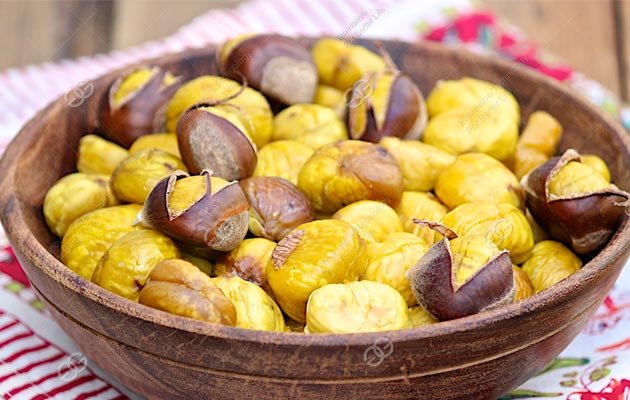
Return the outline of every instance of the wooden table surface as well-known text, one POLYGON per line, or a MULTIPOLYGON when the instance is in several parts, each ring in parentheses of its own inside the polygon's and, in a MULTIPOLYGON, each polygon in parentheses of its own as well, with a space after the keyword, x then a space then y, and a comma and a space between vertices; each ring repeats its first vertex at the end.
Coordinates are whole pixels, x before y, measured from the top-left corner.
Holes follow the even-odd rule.
MULTIPOLYGON (((168 35, 197 15, 212 8, 236 6, 241 0, 60 0, 55 1, 33 0, 0 0, 0 68, 103 52, 123 48, 168 35)), ((575 68, 598 80, 626 100, 630 100, 630 0, 485 0, 488 6, 522 29, 543 47, 566 59, 575 68)))

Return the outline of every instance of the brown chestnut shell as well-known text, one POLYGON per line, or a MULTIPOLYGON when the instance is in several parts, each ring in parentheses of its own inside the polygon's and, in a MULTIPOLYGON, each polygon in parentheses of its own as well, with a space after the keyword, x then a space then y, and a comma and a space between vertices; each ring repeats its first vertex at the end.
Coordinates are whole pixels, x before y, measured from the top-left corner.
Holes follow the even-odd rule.
POLYGON ((561 198, 550 195, 549 186, 552 175, 570 161, 580 161, 580 156, 574 149, 569 149, 561 156, 553 157, 524 177, 521 184, 526 194, 527 206, 536 221, 549 233, 551 237, 569 246, 578 254, 585 255, 598 250, 610 239, 623 219, 630 195, 611 184, 607 189, 585 193, 569 198, 561 198))
POLYGON ((178 146, 184 163, 191 174, 197 174, 206 169, 212 170, 213 175, 230 181, 245 178, 251 176, 256 166, 257 160, 256 150, 246 133, 241 131, 238 127, 226 119, 201 108, 193 107, 184 113, 178 122, 177 129, 178 146))
POLYGON ((278 241, 285 237, 291 230, 300 225, 315 220, 315 211, 307 196, 288 180, 277 177, 260 176, 242 180, 239 183, 250 205, 250 230, 254 234, 274 241, 278 241))
POLYGON ((419 303, 433 316, 441 321, 459 318, 512 302, 515 294, 515 286, 513 275, 512 264, 507 251, 500 251, 475 273, 469 280, 459 287, 455 282, 453 267, 454 261, 448 239, 443 239, 432 246, 429 250, 407 274, 413 292, 419 303))
POLYGON ((173 190, 176 181, 189 175, 182 172, 177 172, 159 182, 150 193, 138 218, 143 225, 147 225, 177 240, 187 244, 198 246, 206 246, 218 251, 229 251, 236 247, 246 236, 248 224, 248 205, 246 197, 238 184, 235 181, 211 195, 211 187, 210 172, 205 170, 201 172, 205 179, 206 194, 181 213, 175 213, 168 207, 170 194, 173 190))
POLYGON ((125 78, 132 73, 122 75, 111 84, 100 112, 98 126, 110 139, 127 148, 140 136, 160 131, 162 123, 161 119, 162 109, 182 83, 182 79, 178 77, 170 84, 164 85, 163 80, 168 71, 154 67, 157 71, 142 85, 120 104, 116 105, 114 101, 115 94, 125 78))
POLYGON ((402 139, 412 140, 419 139, 428 121, 428 115, 424 98, 418 87, 409 76, 398 71, 380 71, 366 74, 362 81, 368 87, 367 91, 361 84, 357 84, 351 89, 347 117, 349 134, 351 138, 378 143, 383 137, 390 136, 398 137, 402 139), (384 74, 392 74, 392 82, 390 87, 383 120, 379 121, 375 104, 372 100, 378 80, 384 74), (359 118, 365 118, 365 124, 356 124, 355 121, 359 118), (363 112, 366 115, 358 115, 363 112))
POLYGON ((267 96, 286 104, 308 103, 312 102, 316 92, 318 79, 316 67, 307 48, 294 39, 276 34, 261 34, 245 38, 231 49, 223 61, 220 56, 222 52, 218 52, 219 58, 219 68, 222 75, 240 82, 244 77, 250 86, 260 91, 267 96))

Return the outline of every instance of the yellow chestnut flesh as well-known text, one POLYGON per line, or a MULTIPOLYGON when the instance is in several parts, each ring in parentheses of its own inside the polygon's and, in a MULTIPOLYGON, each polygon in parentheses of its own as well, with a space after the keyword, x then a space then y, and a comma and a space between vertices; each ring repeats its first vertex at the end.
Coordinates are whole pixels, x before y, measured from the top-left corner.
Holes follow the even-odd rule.
POLYGON ((377 201, 367 200, 362 200, 351 204, 337 211, 332 217, 334 219, 339 219, 350 223, 357 231, 366 242, 379 242, 385 240, 391 233, 400 232, 403 230, 400 219, 397 214, 392 208, 385 204, 377 201))
POLYGON ((280 309, 274 301, 265 291, 255 284, 235 276, 220 276, 212 280, 231 301, 235 305, 237 315, 236 326, 241 328, 282 332, 286 330, 284 318, 280 309))
POLYGON ((315 97, 313 103, 333 109, 337 115, 341 118, 345 115, 346 97, 343 91, 340 90, 331 86, 320 84, 317 88, 315 93, 315 97))
POLYGON ((243 240, 237 247, 228 253, 224 254, 218 258, 214 270, 215 276, 237 276, 260 286, 268 292, 272 292, 267 282, 266 272, 266 268, 271 258, 271 255, 277 243, 270 240, 262 238, 252 238, 243 240))
POLYGON ((581 155, 581 160, 583 164, 587 165, 604 177, 605 180, 610 183, 611 181, 611 174, 605 161, 596 155, 588 154, 581 155))
POLYGON ((154 186, 161 180, 177 170, 186 171, 186 168, 180 159, 171 154, 158 149, 147 149, 131 154, 118 165, 111 178, 111 188, 118 199, 132 203, 143 204, 154 186))
POLYGON ((178 259, 170 259, 159 262, 150 273, 148 281, 142 289, 139 296, 139 303, 174 314, 212 323, 234 326, 237 320, 236 308, 230 299, 213 283, 212 279, 189 262, 178 259))
POLYGON ((513 266, 515 285, 515 296, 514 300, 515 302, 529 298, 533 295, 534 291, 531 281, 526 273, 520 268, 516 266, 513 266))
POLYGON ((109 187, 109 177, 105 175, 75 173, 66 176, 59 180, 49 190, 44 198, 43 211, 47 225, 55 235, 62 237, 71 223, 79 217, 94 210, 119 204, 109 187))
POLYGON ((412 291, 408 280, 406 276, 408 270, 415 265, 426 252, 429 247, 426 243, 414 235, 406 232, 400 232, 389 235, 382 243, 368 243, 367 250, 369 259, 367 268, 361 279, 366 280, 384 283, 397 290, 403 296, 409 307, 418 303, 412 291))
POLYGON ((115 241, 104 254, 93 273, 92 281, 109 291, 137 302, 140 292, 154 267, 161 261, 172 258, 180 258, 180 252, 174 243, 166 236, 149 228, 130 232, 115 241))
POLYGON ((528 173, 545 162, 556 153, 558 145, 562 136, 562 126, 554 117, 543 111, 536 111, 531 114, 523 131, 518 141, 514 160, 511 160, 511 167, 518 179, 520 179, 528 173))
POLYGON ((308 159, 312 156, 314 150, 310 147, 300 142, 292 140, 279 140, 267 144, 261 148, 258 152, 257 164, 252 176, 266 176, 283 178, 289 181, 297 186, 299 172, 308 159))
POLYGON ((340 90, 344 91, 350 88, 366 73, 370 71, 382 71, 386 66, 382 57, 361 46, 355 45, 348 46, 346 42, 335 39, 326 38, 318 41, 313 47, 311 51, 312 56, 318 71, 320 83, 334 87, 340 90))
POLYGON ((114 143, 95 135, 90 134, 82 137, 79 142, 77 161, 77 171, 84 173, 111 175, 116 168, 128 155, 128 151, 122 147, 114 143))
POLYGON ((564 198, 571 197, 578 195, 607 189, 610 184, 607 179, 588 165, 581 162, 574 161, 570 161, 556 172, 551 175, 549 183, 549 192, 551 196, 564 197, 564 198))
POLYGON ((466 203, 482 201, 490 201, 494 203, 509 203, 519 208, 522 207, 523 199, 522 190, 517 179, 511 171, 497 160, 487 155, 480 153, 471 153, 458 156, 455 162, 444 169, 438 178, 435 189, 435 193, 442 202, 451 209, 466 203))
POLYGON ((513 263, 519 264, 527 259, 534 244, 533 233, 525 215, 521 210, 510 204, 506 203, 497 204, 486 202, 475 202, 458 206, 443 217, 441 222, 459 235, 468 235, 483 236, 496 244, 499 249, 508 250, 513 263))
POLYGON ((520 118, 520 108, 518 103, 512 94, 503 87, 484 81, 468 77, 457 80, 447 80, 439 81, 427 98, 427 107, 430 118, 453 109, 464 107, 489 107, 493 109, 495 114, 501 114, 509 116, 518 125, 520 118))
POLYGON ((381 283, 368 281, 361 281, 338 284, 330 284, 314 291, 309 300, 307 310, 307 323, 304 331, 311 333, 345 333, 386 331, 407 328, 411 326, 407 305, 402 296, 394 289, 387 285, 381 283))
POLYGON ((134 225, 138 213, 141 209, 140 205, 132 204, 128 205, 116 206, 95 210, 80 217, 69 226, 64 235, 61 247, 61 261, 80 276, 88 280, 92 278, 93 272, 104 253, 115 241, 127 233, 140 228, 134 225))
MULTIPOLYGON (((173 188, 168 199, 168 206, 172 213, 179 215, 196 203, 206 194, 205 177, 200 175, 197 175, 178 180, 174 184, 173 188)), ((210 177, 211 195, 215 194, 220 190, 229 185, 229 182, 221 178, 215 177, 210 177)))
POLYGON ((403 184, 400 169, 394 158, 383 147, 362 141, 349 140, 335 143, 318 149, 305 164, 300 172, 298 179, 298 187, 308 196, 316 211, 323 214, 331 214, 343 207, 360 200, 373 200, 382 201, 393 207, 399 203, 403 184))
POLYGON ((396 208, 396 210, 402 223, 403 231, 411 233, 422 239, 426 244, 432 244, 441 239, 442 236, 429 227, 412 222, 416 219, 433 222, 439 222, 448 210, 432 193, 428 193, 409 191, 404 191, 400 203, 396 208))
POLYGON ((410 320, 411 326, 415 328, 415 327, 419 327, 429 325, 439 322, 421 306, 413 306, 408 309, 410 320))
POLYGON ((263 95, 250 87, 242 88, 238 82, 226 78, 215 76, 201 76, 183 84, 168 102, 165 114, 166 122, 166 131, 175 132, 181 115, 192 106, 205 102, 232 106, 244 114, 245 118, 254 127, 251 133, 251 138, 257 147, 261 147, 269 141, 273 127, 273 116, 269 104, 263 95))
POLYGON ((380 145, 389 151, 399 164, 403 177, 403 185, 405 191, 432 191, 440 173, 445 168, 455 161, 455 156, 430 145, 412 140, 403 140, 393 137, 385 137, 380 141, 380 145))
POLYGON ((471 107, 461 107, 446 111, 437 115, 430 120, 423 134, 422 140, 426 143, 453 154, 460 154, 470 152, 477 152, 487 154, 501 161, 510 160, 514 155, 518 138, 518 122, 510 115, 499 112, 491 106, 476 105, 471 107))
POLYGON ((329 283, 340 283, 358 280, 366 268, 367 257, 361 237, 349 223, 339 220, 320 220, 301 225, 294 230, 279 242, 272 253, 271 261, 267 264, 267 278, 270 285, 282 310, 289 316, 299 322, 305 322, 307 300, 313 291, 329 283))
POLYGON ((349 139, 345 125, 334 111, 329 108, 315 104, 296 104, 283 110, 274 117, 274 130, 272 136, 272 141, 283 140, 294 140, 304 144, 314 149, 317 149, 325 145, 342 140, 349 139))
POLYGON ((162 150, 171 154, 181 159, 181 156, 178 148, 177 135, 173 133, 155 133, 141 136, 133 142, 128 151, 133 154, 145 149, 149 149, 153 148, 162 150))
POLYGON ((580 269, 582 265, 582 261, 570 250, 559 242, 548 240, 536 243, 529 259, 523 263, 522 269, 529 277, 535 292, 539 292, 552 286, 568 277, 580 269))

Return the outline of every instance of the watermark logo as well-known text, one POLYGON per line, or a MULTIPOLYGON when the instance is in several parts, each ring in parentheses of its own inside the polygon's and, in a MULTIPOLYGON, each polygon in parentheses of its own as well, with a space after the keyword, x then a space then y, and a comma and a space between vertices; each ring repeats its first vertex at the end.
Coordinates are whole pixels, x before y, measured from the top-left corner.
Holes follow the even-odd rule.
POLYGON ((65 100, 68 106, 72 108, 80 107, 84 102, 94 94, 95 87, 92 81, 87 80, 78 83, 77 85, 65 94, 65 100))
POLYGON ((76 352, 70 355, 59 365, 58 370, 58 374, 60 378, 64 381, 71 381, 75 379, 83 372, 87 369, 88 363, 87 358, 82 353, 76 352))
POLYGON ((373 94, 374 90, 372 83, 366 79, 361 79, 354 83, 353 87, 346 92, 346 96, 349 108, 357 108, 373 94))
POLYGON ((381 337, 377 339, 374 343, 365 350, 363 357, 365 362, 371 367, 376 367, 382 364, 386 358, 388 358, 393 352, 394 346, 390 339, 381 337))

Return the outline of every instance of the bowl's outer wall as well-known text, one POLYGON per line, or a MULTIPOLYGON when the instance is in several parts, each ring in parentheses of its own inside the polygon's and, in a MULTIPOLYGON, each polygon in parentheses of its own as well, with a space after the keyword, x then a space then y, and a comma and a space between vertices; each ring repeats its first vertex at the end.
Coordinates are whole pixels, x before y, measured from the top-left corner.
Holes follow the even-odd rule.
MULTIPOLYGON (((60 177, 74 170, 77 142, 83 134, 98 130, 96 115, 106 98, 105 91, 116 75, 112 74, 94 81, 94 94, 79 107, 68 107, 63 98, 52 104, 25 127, 3 158, 0 197, 3 225, 29 278, 47 303, 54 304, 53 316, 91 358, 117 378, 139 392, 157 398, 279 398, 315 398, 319 396, 351 398, 425 398, 456 399, 493 398, 525 381, 559 353, 581 329, 613 284, 628 257, 629 227, 625 222, 607 248, 577 274, 553 288, 526 301, 488 313, 427 328, 374 334, 325 336, 284 335, 227 328, 176 317, 123 300, 74 275, 48 253, 58 255, 59 241, 50 234, 43 221, 41 207, 46 190, 60 177), (391 354, 372 367, 367 361, 374 344, 387 351, 391 343, 391 354)), ((547 79, 519 67, 430 44, 412 45, 382 42, 402 70, 410 74, 426 95, 439 79, 457 78, 467 75, 499 83, 514 93, 521 104, 524 118, 535 109, 547 110, 562 122, 566 132, 561 147, 601 155, 609 164, 615 182, 623 188, 630 188, 630 156, 623 130, 593 108, 547 79)), ((213 48, 163 58, 156 62, 187 78, 216 72, 213 48)))

